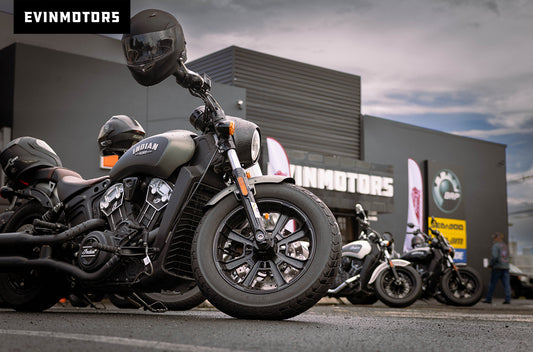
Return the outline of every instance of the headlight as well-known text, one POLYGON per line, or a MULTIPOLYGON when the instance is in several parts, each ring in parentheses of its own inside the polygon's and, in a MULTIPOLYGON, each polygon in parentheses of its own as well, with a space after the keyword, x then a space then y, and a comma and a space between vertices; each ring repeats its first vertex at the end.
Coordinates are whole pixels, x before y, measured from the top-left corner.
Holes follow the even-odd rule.
POLYGON ((251 158, 253 162, 253 163, 257 162, 258 157, 259 158, 261 146, 261 139, 260 134, 258 129, 255 129, 255 130, 252 137, 251 150, 251 158))
POLYGON ((230 116, 226 116, 227 119, 234 122, 235 126, 234 138, 237 154, 242 165, 245 168, 252 166, 259 158, 261 150, 261 137, 259 128, 255 123, 239 118, 230 116))

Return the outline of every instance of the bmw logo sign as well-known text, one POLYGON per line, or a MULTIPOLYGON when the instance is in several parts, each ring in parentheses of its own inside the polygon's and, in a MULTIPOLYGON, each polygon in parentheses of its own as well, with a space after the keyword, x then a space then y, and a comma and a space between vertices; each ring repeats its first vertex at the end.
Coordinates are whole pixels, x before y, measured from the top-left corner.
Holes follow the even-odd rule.
POLYGON ((462 193, 460 181, 454 172, 448 169, 442 169, 437 174, 434 179, 432 188, 434 201, 438 208, 445 213, 453 213, 458 207, 461 201, 462 193))

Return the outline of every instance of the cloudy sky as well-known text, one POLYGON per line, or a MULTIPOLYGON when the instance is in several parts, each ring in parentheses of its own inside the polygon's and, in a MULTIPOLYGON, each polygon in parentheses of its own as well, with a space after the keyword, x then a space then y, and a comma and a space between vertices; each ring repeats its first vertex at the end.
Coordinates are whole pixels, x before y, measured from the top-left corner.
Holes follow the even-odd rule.
MULTIPOLYGON (((189 61, 232 45, 362 76, 362 113, 368 114, 429 128, 507 145, 507 171, 509 180, 517 180, 533 173, 533 0, 233 0, 131 0, 132 14, 147 8, 156 8, 172 12, 182 24, 186 35, 189 61)), ((511 182, 508 187, 510 213, 527 210, 525 218, 512 217, 511 237, 529 238, 528 246, 533 246, 533 177, 523 182, 511 182)), ((13 0, 0 0, 9 9, 13 0)))
MULTIPOLYGON (((148 8, 159 8, 173 13, 183 25, 188 44, 188 55, 191 60, 233 45, 345 72, 360 75, 362 80, 362 113, 369 114, 429 128, 507 145, 507 179, 516 180, 533 173, 533 1, 529 0, 281 0, 132 0, 132 13, 148 8)), ((531 209, 527 218, 512 217, 511 238, 520 239, 522 246, 533 246, 533 177, 523 182, 509 183, 509 213, 531 209)))

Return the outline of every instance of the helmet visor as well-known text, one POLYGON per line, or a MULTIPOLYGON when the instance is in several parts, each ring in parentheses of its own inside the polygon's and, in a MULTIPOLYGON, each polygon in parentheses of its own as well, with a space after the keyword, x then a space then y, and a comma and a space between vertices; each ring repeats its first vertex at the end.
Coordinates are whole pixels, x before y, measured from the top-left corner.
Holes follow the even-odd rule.
POLYGON ((174 52, 176 39, 178 34, 176 26, 160 31, 135 35, 127 35, 122 39, 124 52, 128 66, 133 66, 142 67, 150 64, 161 58, 174 52))

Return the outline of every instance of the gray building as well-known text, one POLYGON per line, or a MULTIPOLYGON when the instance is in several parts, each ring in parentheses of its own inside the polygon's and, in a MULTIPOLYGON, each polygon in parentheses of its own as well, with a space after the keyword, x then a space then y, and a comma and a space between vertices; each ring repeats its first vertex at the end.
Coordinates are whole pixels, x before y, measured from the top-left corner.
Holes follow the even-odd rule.
POLYGON ((497 231, 508 234, 506 190, 505 145, 458 136, 369 116, 361 116, 361 82, 360 77, 232 46, 194 61, 188 66, 199 72, 208 74, 217 82, 246 89, 247 117, 261 126, 266 136, 274 137, 284 146, 290 162, 292 175, 298 184, 310 189, 324 200, 336 215, 343 234, 343 242, 354 240, 353 211, 355 203, 362 203, 376 220, 372 227, 381 232, 388 231, 394 234, 397 250, 402 250, 406 233, 408 203, 412 201, 408 186, 408 158, 416 161, 421 169, 423 184, 423 222, 425 227, 433 216, 441 232, 447 236, 457 249, 457 260, 472 266, 482 273, 487 283, 489 272, 483 269, 483 258, 490 256, 491 234, 497 231), (457 207, 448 209, 437 204, 439 188, 445 188, 452 181, 458 190, 442 194, 461 198, 456 200, 457 207))
MULTIPOLYGON (((268 55, 237 47, 230 47, 189 63, 189 67, 200 73, 207 72, 214 81, 214 93, 228 115, 243 117, 259 124, 264 137, 273 137, 284 146, 291 164, 291 174, 299 184, 311 190, 324 200, 336 215, 346 243, 354 239, 353 214, 355 203, 361 202, 376 221, 371 224, 377 231, 390 231, 394 236, 397 248, 401 251, 405 235, 409 199, 407 161, 410 157, 421 166, 425 186, 424 219, 431 217, 460 220, 460 224, 442 222, 447 226, 462 227, 456 247, 464 250, 465 261, 480 271, 488 283, 488 271, 482 269, 482 260, 490 254, 490 234, 497 231, 507 234, 507 217, 505 163, 505 146, 416 127, 370 116, 361 116, 361 78, 357 76, 268 55), (461 203, 452 213, 438 209, 432 191, 436 180, 452 179, 448 173, 434 172, 441 164, 445 170, 454 170, 461 187, 461 203)), ((4 143, 9 139, 24 135, 30 135, 47 141, 62 159, 64 166, 77 171, 87 178, 98 177, 108 171, 100 169, 96 137, 102 124, 112 115, 125 114, 136 118, 144 127, 149 135, 172 129, 193 129, 188 123, 189 113, 202 103, 169 79, 156 86, 147 88, 136 84, 121 60, 120 42, 106 37, 88 35, 54 36, 15 36, 5 34, 12 16, 0 13, 0 126, 4 143)), ((265 172, 269 156, 264 153, 261 162, 265 172)))

